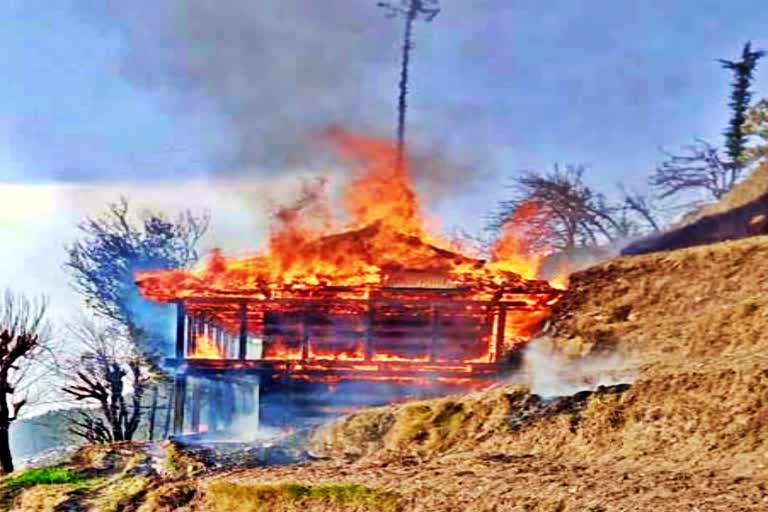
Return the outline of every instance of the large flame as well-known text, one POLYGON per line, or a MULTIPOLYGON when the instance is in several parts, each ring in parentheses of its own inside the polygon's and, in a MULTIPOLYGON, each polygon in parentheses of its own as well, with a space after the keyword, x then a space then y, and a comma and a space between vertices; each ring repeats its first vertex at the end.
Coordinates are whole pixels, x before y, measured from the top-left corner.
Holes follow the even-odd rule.
MULTIPOLYGON (((349 370, 392 379, 417 367, 417 372, 448 371, 471 374, 479 371, 477 366, 499 362, 502 351, 529 338, 549 313, 549 308, 559 295, 547 282, 536 279, 547 252, 546 232, 536 226, 542 212, 535 202, 522 203, 508 219, 487 261, 462 254, 457 246, 427 230, 419 200, 412 186, 407 165, 396 166, 395 146, 388 141, 361 137, 336 129, 326 133, 352 171, 341 192, 340 212, 333 210, 324 178, 305 183, 296 201, 276 208, 266 250, 253 256, 237 259, 227 258, 218 250, 212 251, 205 263, 191 270, 164 270, 138 273, 136 278, 143 296, 156 301, 186 300, 187 314, 203 316, 226 337, 238 336, 242 320, 238 308, 247 306, 249 323, 263 339, 262 361, 292 366, 294 372, 318 371, 341 365, 349 370), (362 333, 377 324, 379 342, 374 352, 366 352, 362 333), (378 323, 367 316, 376 308, 386 318, 378 323), (431 319, 431 332, 418 325, 423 319, 431 319), (327 327, 327 317, 347 325, 327 327), (315 320, 306 316, 309 309, 316 313, 323 311, 315 320), (336 327, 347 332, 347 339, 334 333, 336 327), (432 315, 439 306, 442 320, 432 315), (385 311, 389 303, 401 304, 385 311), (417 327, 408 327, 415 317, 417 327), (499 304, 515 305, 507 310, 499 304)), ((198 336, 188 357, 209 360, 224 359, 222 348, 206 336, 198 336)))
POLYGON ((351 286, 382 285, 402 271, 420 270, 423 279, 450 278, 457 283, 498 284, 536 278, 545 252, 535 244, 527 220, 535 214, 537 207, 534 203, 524 205, 513 214, 502 230, 500 238, 493 250, 491 264, 461 255, 455 246, 426 230, 418 197, 411 186, 408 165, 395 166, 395 148, 390 141, 360 137, 335 128, 326 134, 337 147, 342 158, 351 164, 353 171, 342 191, 341 202, 346 223, 331 210, 323 179, 305 183, 299 199, 293 203, 276 209, 266 251, 253 257, 238 259, 227 259, 217 250, 212 251, 205 264, 191 271, 164 271, 138 273, 137 280, 145 297, 162 302, 217 290, 232 293, 237 291, 250 296, 267 295, 281 288, 310 288, 320 286, 351 286), (346 225, 346 231, 338 232, 339 225, 346 225))
POLYGON ((202 334, 196 337, 193 349, 188 356, 191 359, 224 359, 224 351, 207 335, 202 334))
POLYGON ((550 235, 547 225, 539 221, 543 210, 537 202, 530 200, 523 202, 511 213, 502 226, 499 237, 490 252, 496 267, 517 273, 526 279, 536 279, 540 273, 542 262, 551 250, 548 242, 550 235))

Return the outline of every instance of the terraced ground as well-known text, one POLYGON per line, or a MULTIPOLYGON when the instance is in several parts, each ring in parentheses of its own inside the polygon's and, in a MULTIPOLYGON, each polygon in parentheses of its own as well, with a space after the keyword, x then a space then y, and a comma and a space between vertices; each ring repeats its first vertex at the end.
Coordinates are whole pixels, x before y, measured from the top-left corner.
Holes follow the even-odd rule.
POLYGON ((752 238, 659 254, 619 258, 573 275, 569 291, 535 348, 538 357, 565 360, 562 366, 526 369, 534 378, 522 374, 483 392, 367 410, 333 422, 312 435, 307 446, 315 461, 290 466, 212 469, 171 445, 136 445, 102 448, 101 461, 92 454, 72 467, 88 476, 80 481, 24 486, 2 482, 4 507, 13 510, 160 510, 215 511, 278 510, 529 511, 768 511, 768 236, 752 238), (548 401, 531 394, 525 382, 536 382, 557 372, 578 389, 597 388, 548 401), (602 379, 613 384, 595 388, 602 379))

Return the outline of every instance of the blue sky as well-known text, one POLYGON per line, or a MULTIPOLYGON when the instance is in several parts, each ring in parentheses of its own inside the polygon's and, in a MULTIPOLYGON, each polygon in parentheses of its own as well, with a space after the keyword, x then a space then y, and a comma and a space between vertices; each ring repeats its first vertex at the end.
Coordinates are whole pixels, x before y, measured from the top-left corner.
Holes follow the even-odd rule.
MULTIPOLYGON (((106 187, 113 195, 126 183, 151 189, 159 182, 184 182, 241 177, 252 180, 291 176, 327 162, 311 136, 331 122, 374 135, 392 134, 401 24, 384 16, 373 0, 266 0, 257 8, 247 0, 137 0, 108 3, 95 0, 9 0, 0 4, 0 62, 3 68, 3 92, 0 96, 0 182, 48 187, 68 183, 106 187)), ((744 41, 768 48, 768 27, 761 3, 754 1, 551 0, 547 2, 512 0, 442 0, 443 10, 433 24, 417 24, 409 112, 409 142, 421 151, 437 148, 449 166, 423 175, 419 187, 431 198, 430 211, 444 226, 463 225, 477 231, 494 204, 505 196, 504 184, 520 170, 550 167, 554 162, 587 164, 589 181, 610 191, 619 181, 640 189, 659 158, 659 146, 674 149, 699 136, 719 144, 727 117, 728 73, 719 67, 716 58, 736 58, 744 41)), ((757 71, 755 96, 768 96, 768 60, 757 71)), ((79 216, 78 204, 57 204, 57 219, 79 216)))

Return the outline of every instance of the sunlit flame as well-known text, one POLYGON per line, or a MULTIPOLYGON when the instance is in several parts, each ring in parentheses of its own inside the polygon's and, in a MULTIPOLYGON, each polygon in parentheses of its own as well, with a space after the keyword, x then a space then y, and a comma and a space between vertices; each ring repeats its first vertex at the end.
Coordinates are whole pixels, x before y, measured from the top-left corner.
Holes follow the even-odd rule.
MULTIPOLYGON (((336 129, 327 133, 351 169, 349 179, 341 191, 340 206, 344 216, 333 213, 324 179, 306 182, 297 201, 275 208, 266 251, 241 259, 226 258, 219 250, 212 251, 204 263, 191 270, 165 270, 137 273, 136 280, 144 297, 161 302, 190 298, 247 299, 253 311, 266 325, 266 314, 296 313, 295 301, 316 300, 328 305, 327 317, 350 319, 366 316, 366 310, 352 304, 364 304, 386 291, 405 289, 411 302, 456 301, 447 314, 462 316, 472 326, 488 324, 488 332, 448 338, 463 348, 448 347, 449 354, 409 350, 381 347, 368 355, 361 341, 344 347, 338 344, 316 345, 294 332, 264 335, 262 360, 298 366, 300 371, 311 371, 312 365, 350 363, 354 371, 367 372, 395 371, 391 365, 409 363, 409 371, 433 364, 461 363, 456 372, 475 372, 474 364, 492 364, 499 360, 502 352, 529 338, 549 313, 550 306, 559 294, 548 282, 537 280, 549 249, 540 206, 534 202, 524 202, 507 218, 488 261, 461 253, 456 246, 426 230, 421 204, 412 186, 407 165, 395 166, 395 147, 388 141, 361 137, 336 129), (524 312, 509 313, 502 334, 489 315, 498 315, 497 305, 485 310, 472 310, 477 300, 487 304, 514 303, 524 312)), ((206 336, 198 336, 191 359, 223 359, 223 350, 206 336)), ((237 313, 222 314, 219 326, 230 332, 238 332, 237 313)), ((558 274, 551 284, 563 288, 566 281, 558 274)), ((412 310, 411 315, 429 315, 421 310, 412 310)), ((323 340, 326 334, 312 334, 323 340)))
POLYGON ((542 263, 551 250, 548 242, 550 234, 546 224, 542 224, 539 220, 542 214, 542 209, 537 202, 530 200, 523 202, 514 209, 502 226, 499 236, 492 249, 491 253, 495 268, 516 273, 527 279, 535 279, 539 276, 542 263))
POLYGON ((203 334, 196 337, 195 339, 194 348, 187 357, 193 359, 222 359, 225 357, 222 349, 207 335, 203 334))

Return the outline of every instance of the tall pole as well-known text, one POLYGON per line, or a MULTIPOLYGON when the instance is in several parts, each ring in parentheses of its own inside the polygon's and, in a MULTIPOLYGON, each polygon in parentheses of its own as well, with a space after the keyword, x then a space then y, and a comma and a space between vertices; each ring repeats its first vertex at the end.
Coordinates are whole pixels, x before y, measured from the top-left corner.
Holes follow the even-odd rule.
POLYGON ((402 50, 401 70, 399 83, 398 106, 396 163, 397 169, 402 169, 405 161, 405 133, 410 54, 413 47, 412 40, 413 22, 423 15, 426 22, 432 21, 439 14, 438 0, 401 0, 401 4, 397 5, 391 2, 379 2, 378 5, 386 9, 389 17, 404 16, 405 20, 405 29, 402 50))

